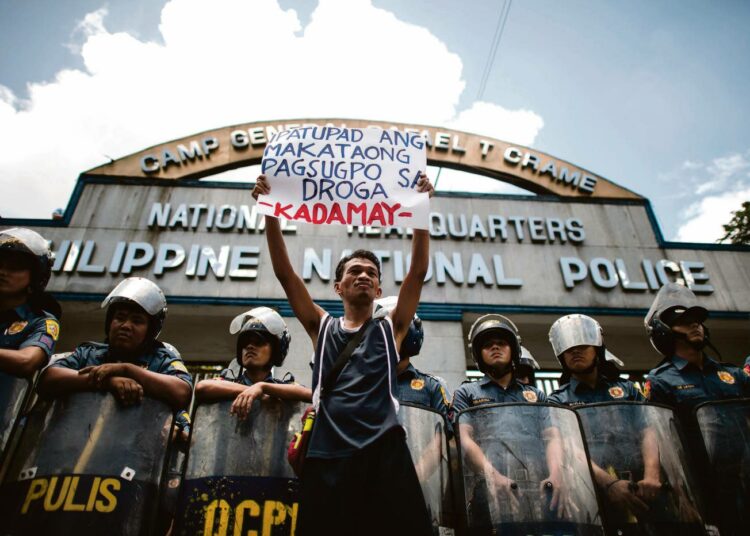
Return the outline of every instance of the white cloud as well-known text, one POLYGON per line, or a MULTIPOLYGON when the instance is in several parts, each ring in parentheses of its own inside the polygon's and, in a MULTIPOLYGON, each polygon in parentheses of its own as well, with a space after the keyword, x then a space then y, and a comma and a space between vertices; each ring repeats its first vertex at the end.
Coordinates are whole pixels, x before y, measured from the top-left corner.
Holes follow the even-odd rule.
POLYGON ((460 114, 456 107, 464 87, 461 59, 426 29, 399 21, 392 13, 374 7, 369 0, 320 0, 308 25, 303 28, 294 10, 283 11, 275 0, 215 0, 209 3, 199 0, 172 0, 163 7, 160 26, 163 43, 145 42, 125 33, 110 33, 106 28, 106 9, 90 13, 74 31, 82 41, 79 49, 86 71, 61 70, 51 82, 30 84, 28 100, 21 102, 6 88, 0 86, 0 179, 2 216, 48 217, 53 208, 65 205, 78 173, 107 161, 106 155, 117 158, 151 145, 207 129, 254 120, 331 116, 398 121, 450 126, 531 146, 543 123, 541 117, 527 110, 512 111, 495 104, 480 102, 460 114))
POLYGON ((688 207, 683 216, 688 220, 678 228, 676 240, 691 242, 715 242, 724 235, 723 225, 729 222, 732 212, 740 209, 743 202, 750 199, 750 187, 746 186, 743 188, 734 190, 718 195, 706 197, 688 207))

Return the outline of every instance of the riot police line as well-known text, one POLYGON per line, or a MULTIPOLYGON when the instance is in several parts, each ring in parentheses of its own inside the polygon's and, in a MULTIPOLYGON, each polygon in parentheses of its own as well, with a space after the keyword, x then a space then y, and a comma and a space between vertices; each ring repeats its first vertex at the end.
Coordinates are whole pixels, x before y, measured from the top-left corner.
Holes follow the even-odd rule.
MULTIPOLYGON (((621 379, 597 321, 583 315, 566 315, 552 325, 549 339, 563 370, 562 386, 549 399, 533 385, 534 360, 522 346, 518 326, 502 315, 482 315, 469 330, 469 350, 484 378, 458 388, 447 420, 447 396, 441 380, 411 368, 408 357, 418 354, 424 334, 416 316, 400 348, 399 415, 434 533, 485 534, 703 534, 707 525, 718 526, 722 534, 743 534, 747 526, 749 402, 726 400, 747 395, 748 374, 705 357, 703 349, 710 341, 703 325, 708 313, 685 287, 669 284, 660 291, 644 322, 654 345, 666 358, 650 375, 646 387, 650 405, 631 383, 621 379), (694 380, 696 356, 711 383, 712 401, 694 380)), ((298 485, 284 456, 311 393, 293 381, 274 379, 271 368, 282 364, 290 344, 289 332, 280 314, 262 306, 238 315, 229 325, 236 338, 236 355, 219 380, 199 382, 191 405, 192 379, 175 348, 157 339, 167 314, 166 299, 156 284, 142 278, 128 278, 103 300, 105 342, 84 344, 51 360, 32 391, 27 374, 9 375, 3 386, 8 405, 3 411, 2 534, 164 534, 294 533, 299 513, 298 485), (185 410, 192 405, 192 423, 185 410)), ((0 270, 26 272, 29 298, 14 309, 3 335, 24 340, 16 346, 23 363, 38 362, 50 352, 59 333, 60 312, 43 292, 50 260, 35 236, 12 230, 0 232, 0 254, 6 249, 16 255, 9 260, 0 255, 0 270)), ((394 303, 377 304, 385 314, 394 303)))

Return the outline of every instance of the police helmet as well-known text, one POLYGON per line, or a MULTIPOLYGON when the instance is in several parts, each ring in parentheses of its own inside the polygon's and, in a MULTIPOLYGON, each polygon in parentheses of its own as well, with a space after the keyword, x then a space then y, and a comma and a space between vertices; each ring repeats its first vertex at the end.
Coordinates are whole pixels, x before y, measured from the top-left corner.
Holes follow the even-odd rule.
POLYGON ((512 365, 516 368, 520 362, 521 352, 521 338, 517 327, 511 320, 504 316, 496 314, 488 314, 480 317, 473 323, 469 331, 468 338, 470 352, 479 370, 485 372, 485 366, 481 356, 481 350, 485 339, 492 334, 498 334, 508 341, 511 348, 512 365))
POLYGON ((279 313, 267 307, 257 307, 235 317, 230 324, 229 333, 237 336, 236 349, 236 360, 242 366, 242 353, 244 339, 243 334, 253 331, 262 334, 272 345, 272 366, 281 366, 288 352, 291 338, 287 325, 279 313))
MULTIPOLYGON (((700 305, 695 295, 689 288, 682 285, 670 282, 663 286, 657 294, 644 320, 644 324, 652 344, 656 350, 666 357, 671 357, 674 352, 675 334, 672 330, 672 326, 680 320, 691 319, 702 324, 708 317, 708 310, 700 305)), ((704 340, 708 338, 708 333, 706 329, 704 340)))
MULTIPOLYGON (((399 353, 402 358, 409 358, 419 354, 424 340, 424 331, 421 319, 415 314, 408 331, 401 344, 399 349, 399 353)), ((375 300, 375 307, 374 318, 383 317, 390 313, 395 307, 397 303, 397 296, 388 296, 375 300)))
POLYGON ((599 363, 603 365, 605 350, 603 340, 603 331, 599 323, 594 319, 588 316, 579 314, 571 314, 557 319, 552 325, 549 332, 549 338, 554 353, 561 365, 563 371, 568 371, 563 356, 564 352, 577 346, 592 346, 596 348, 599 363))
POLYGON ((31 273, 31 290, 33 294, 39 294, 44 291, 50 278, 53 256, 45 239, 34 231, 24 228, 11 228, 0 231, 0 254, 7 252, 17 252, 29 258, 29 265, 31 273))
POLYGON ((540 370, 540 366, 531 353, 526 347, 522 345, 521 348, 521 352, 519 360, 519 366, 523 367, 527 367, 532 372, 536 370, 540 370))
POLYGON ((109 329, 114 312, 118 303, 132 303, 143 309, 150 319, 148 336, 152 341, 157 338, 163 327, 167 311, 167 303, 163 292, 156 284, 147 279, 139 277, 130 277, 119 283, 102 302, 101 307, 107 309, 105 324, 105 334, 109 335, 109 329))

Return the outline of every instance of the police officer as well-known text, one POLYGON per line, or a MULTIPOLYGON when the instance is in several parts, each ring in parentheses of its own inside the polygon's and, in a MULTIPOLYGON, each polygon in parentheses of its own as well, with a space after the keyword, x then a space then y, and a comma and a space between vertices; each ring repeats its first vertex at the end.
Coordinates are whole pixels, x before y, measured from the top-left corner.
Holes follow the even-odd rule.
POLYGON ((664 357, 657 367, 650 371, 645 386, 646 397, 650 400, 674 407, 685 425, 691 428, 695 425, 691 411, 699 404, 707 401, 745 397, 750 396, 750 377, 739 367, 717 361, 705 354, 704 348, 711 345, 707 329, 703 324, 708 316, 708 311, 699 304, 693 292, 686 287, 675 283, 669 283, 661 288, 645 318, 644 323, 652 344, 664 357))
POLYGON ((144 278, 131 277, 118 284, 102 303, 102 308, 106 308, 105 331, 105 343, 88 342, 80 345, 69 355, 53 362, 42 374, 39 384, 39 393, 44 396, 54 397, 73 392, 99 390, 109 391, 124 405, 138 404, 146 396, 164 401, 177 411, 189 406, 192 388, 192 378, 180 357, 171 351, 157 339, 166 317, 167 305, 163 292, 156 284, 144 278))
POLYGON ((289 400, 312 401, 312 393, 310 389, 295 383, 293 378, 281 379, 273 378, 272 369, 282 365, 287 354, 291 340, 288 328, 282 317, 275 311, 267 307, 257 307, 235 317, 230 324, 230 334, 237 335, 235 360, 220 373, 220 379, 200 381, 196 387, 196 397, 199 401, 234 400, 230 412, 243 420, 249 415, 253 401, 260 396, 267 395, 289 400))
MULTIPOLYGON (((421 349, 424 338, 424 332, 421 319, 416 314, 399 349, 400 360, 397 366, 397 381, 394 394, 399 401, 424 406, 436 410, 447 418, 450 403, 448 389, 443 379, 416 369, 410 362, 411 357, 418 355, 421 349)), ((375 317, 387 314, 396 306, 397 296, 389 296, 375 301, 376 306, 375 317)))
POLYGON ((521 347, 521 353, 516 371, 516 379, 520 382, 526 385, 535 385, 536 383, 535 372, 541 368, 531 353, 523 344, 521 347))
POLYGON ((549 396, 548 401, 555 403, 574 407, 591 403, 615 401, 643 401, 644 397, 631 381, 620 379, 619 371, 612 361, 606 359, 606 351, 603 340, 603 331, 599 323, 594 319, 584 315, 574 314, 561 317, 553 323, 549 332, 549 339, 555 354, 561 365, 563 373, 560 381, 562 385, 549 396))
MULTIPOLYGON (((546 395, 535 386, 522 384, 515 377, 515 370, 519 363, 521 352, 521 339, 517 328, 513 322, 502 315, 488 314, 477 319, 471 327, 468 336, 470 352, 479 370, 485 374, 483 378, 475 382, 464 382, 455 392, 449 413, 454 420, 459 412, 468 408, 497 403, 510 402, 532 403, 545 402, 546 395)), ((514 509, 520 505, 514 491, 516 486, 514 481, 494 467, 474 440, 473 424, 462 424, 460 442, 468 460, 476 471, 484 473, 498 494, 507 498, 514 509)), ((557 510, 559 517, 564 517, 569 506, 567 493, 562 484, 562 461, 558 458, 560 439, 558 430, 548 425, 544 431, 548 446, 547 452, 556 454, 549 456, 549 476, 540 485, 551 484, 553 492, 549 508, 557 510)), ((507 426, 514 426, 510 420, 507 426)))
POLYGON ((44 291, 51 275, 52 256, 46 241, 37 233, 29 229, 14 228, 0 231, 0 371, 15 377, 29 378, 46 363, 52 353, 60 331, 58 320, 60 313, 59 305, 44 291))
MULTIPOLYGON (((548 397, 549 402, 574 407, 600 402, 631 401, 641 402, 646 399, 631 381, 621 379, 614 360, 623 363, 613 356, 608 360, 601 326, 595 319, 581 314, 572 314, 560 318, 553 323, 549 332, 549 338, 552 348, 562 367, 561 386, 548 397)), ((592 466, 595 478, 607 500, 639 513, 648 511, 648 507, 644 500, 654 500, 660 489, 658 454, 653 431, 643 425, 642 449, 644 476, 637 484, 636 493, 631 492, 631 483, 602 469, 601 465, 610 465, 602 458, 606 454, 592 448, 592 466)), ((597 427, 602 431, 612 427, 617 428, 615 422, 597 427)), ((597 437, 588 439, 602 442, 611 446, 606 438, 597 437)), ((606 419, 610 414, 602 414, 606 419)))
POLYGON ((737 498, 747 493, 739 479, 737 467, 741 465, 742 451, 746 446, 732 430, 723 430, 721 422, 711 423, 716 433, 715 439, 723 447, 719 464, 711 468, 693 409, 703 402, 746 397, 750 396, 750 377, 739 367, 714 360, 703 351, 705 347, 713 347, 704 323, 708 316, 708 311, 700 305, 694 293, 686 287, 675 283, 669 283, 661 288, 645 318, 644 323, 652 344, 664 357, 660 364, 649 372, 645 390, 648 399, 674 408, 686 430, 687 441, 697 461, 699 478, 709 500, 711 521, 719 525, 722 534, 745 534, 748 528, 741 519, 747 515, 747 509, 738 505, 737 498), (719 469, 730 467, 728 471, 719 469))

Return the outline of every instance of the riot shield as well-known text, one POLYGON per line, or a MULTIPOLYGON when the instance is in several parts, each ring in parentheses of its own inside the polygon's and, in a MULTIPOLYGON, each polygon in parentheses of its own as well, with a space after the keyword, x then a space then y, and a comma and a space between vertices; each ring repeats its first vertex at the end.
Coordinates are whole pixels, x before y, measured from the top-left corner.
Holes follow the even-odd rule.
POLYGON ((462 411, 456 419, 460 468, 463 478, 463 511, 468 534, 539 535, 602 535, 603 531, 596 494, 577 417, 571 409, 541 404, 514 404, 479 406, 462 411))
POLYGON ((426 505, 431 517, 434 534, 444 534, 447 529, 454 529, 454 521, 450 480, 450 471, 445 419, 439 412, 422 406, 400 403, 399 419, 406 430, 406 441, 420 481, 426 505))
POLYGON ((20 378, 0 372, 0 465, 6 456, 5 450, 18 417, 26 399, 30 384, 29 380, 25 378, 20 378))
POLYGON ((623 535, 704 534, 701 503, 698 498, 697 485, 686 458, 684 446, 673 411, 666 407, 635 402, 608 402, 583 406, 576 408, 582 423, 595 479, 600 491, 606 528, 610 533, 623 535))
POLYGON ((722 536, 726 534, 746 534, 750 525, 750 398, 709 402, 697 406, 695 411, 697 423, 704 443, 708 461, 705 482, 711 494, 715 520, 721 531, 722 536))
POLYGON ((108 393, 81 392, 53 401, 40 400, 30 413, 17 447, 11 459, 5 481, 0 489, 0 512, 5 526, 3 535, 41 534, 56 535, 105 534, 129 535, 149 534, 153 521, 173 417, 171 409, 162 402, 146 398, 138 405, 124 408, 108 393))
POLYGON ((177 533, 186 535, 207 534, 221 536, 235 534, 271 534, 277 536, 294 534, 298 510, 298 483, 286 458, 287 448, 296 430, 300 428, 300 418, 306 406, 302 403, 271 399, 256 400, 247 419, 242 421, 229 414, 233 400, 199 404, 196 408, 193 420, 191 443, 176 516, 177 533))

